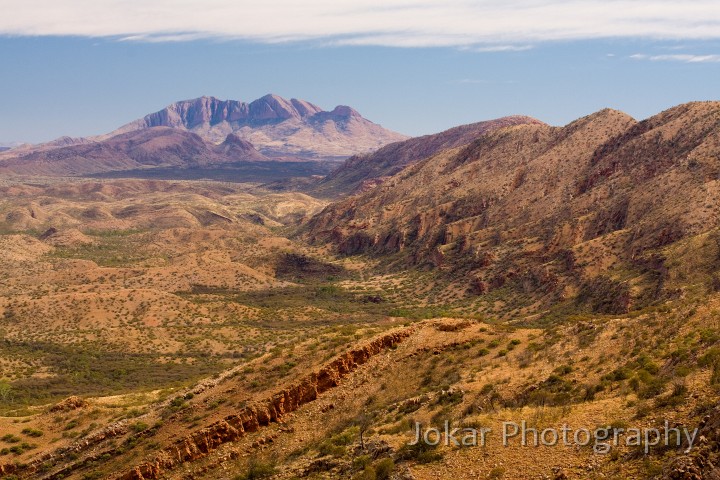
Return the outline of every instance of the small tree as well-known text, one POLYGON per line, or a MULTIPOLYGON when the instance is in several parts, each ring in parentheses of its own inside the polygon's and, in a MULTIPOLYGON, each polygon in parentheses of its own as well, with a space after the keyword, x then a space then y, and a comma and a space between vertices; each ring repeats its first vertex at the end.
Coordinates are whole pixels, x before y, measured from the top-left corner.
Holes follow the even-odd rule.
POLYGON ((363 411, 362 413, 357 416, 354 423, 358 426, 359 430, 359 437, 360 445, 361 449, 365 450, 364 435, 366 432, 372 425, 373 418, 367 411, 363 411))
POLYGON ((8 381, 4 380, 0 380, 0 402, 4 403, 8 403, 12 401, 13 391, 12 387, 8 381))

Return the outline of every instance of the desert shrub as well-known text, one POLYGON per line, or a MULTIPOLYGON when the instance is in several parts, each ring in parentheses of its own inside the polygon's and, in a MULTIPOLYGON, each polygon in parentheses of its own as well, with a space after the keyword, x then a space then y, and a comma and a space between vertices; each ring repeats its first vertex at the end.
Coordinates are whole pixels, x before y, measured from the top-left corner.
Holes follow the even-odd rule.
POLYGON ((630 299, 630 289, 627 283, 617 281, 606 276, 601 275, 584 283, 580 289, 577 298, 578 303, 585 304, 589 306, 593 313, 608 314, 618 314, 627 313, 629 309, 630 299))
POLYGON ((146 423, 140 421, 133 423, 130 428, 134 431, 134 432, 139 433, 148 429, 149 425, 146 423))
POLYGON ((661 394, 664 389, 666 382, 663 378, 656 377, 648 381, 644 387, 640 389, 638 393, 638 397, 642 399, 646 399, 653 398, 661 394))
POLYGON ((362 472, 352 477, 353 480, 376 480, 377 478, 375 470, 372 466, 369 465, 364 468, 362 472))
POLYGON ((71 430, 79 426, 79 422, 77 419, 73 419, 75 420, 72 420, 65 425, 64 430, 71 430))
POLYGON ((347 451, 346 446, 350 445, 358 437, 360 429, 356 425, 343 431, 327 439, 320 443, 318 450, 321 455, 329 455, 337 457, 343 456, 347 451))
POLYGON ((584 388, 585 393, 584 394, 583 400, 588 401, 593 401, 598 393, 602 392, 604 390, 604 386, 600 383, 601 384, 590 385, 586 385, 584 388))
POLYGON ((439 404, 454 404, 458 403, 462 401, 464 396, 464 392, 458 389, 456 390, 445 390, 441 391, 437 398, 436 403, 439 404))
POLYGON ((706 329, 701 331, 700 332, 700 342, 704 344, 709 345, 716 343, 720 338, 720 334, 714 329, 706 329))
POLYGON ((368 455, 361 455, 354 458, 352 462, 353 468, 357 470, 363 470, 372 463, 372 458, 368 455))
POLYGON ((655 403, 657 407, 676 406, 683 404, 688 393, 688 389, 686 385, 682 383, 678 383, 673 386, 673 390, 667 396, 656 399, 655 403))
POLYGON ((234 480, 253 480, 267 478, 276 474, 276 467, 271 463, 261 461, 255 458, 251 458, 248 462, 246 471, 243 474, 236 476, 234 480))
POLYGON ((10 383, 4 380, 0 380, 0 402, 5 403, 10 403, 13 398, 13 388, 10 383))
POLYGON ((0 440, 1 440, 7 443, 16 443, 20 442, 21 439, 12 434, 7 434, 0 438, 0 440))
POLYGON ((420 441, 413 445, 409 444, 404 445, 398 450, 397 459, 400 460, 411 460, 422 464, 429 463, 441 460, 443 458, 442 453, 437 451, 437 445, 431 445, 422 441, 420 441))
POLYGON ((629 369, 625 367, 619 367, 610 373, 603 376, 603 380, 614 381, 621 381, 630 378, 631 373, 629 369))
POLYGON ((487 478, 490 479, 499 479, 504 477, 506 471, 505 468, 501 467, 494 467, 488 474, 487 478))
POLYGON ((39 437, 43 436, 43 432, 41 430, 29 428, 24 428, 21 433, 28 436, 33 437, 39 437))
POLYGON ((716 364, 720 363, 720 348, 716 347, 712 347, 706 351, 703 355, 698 358, 698 365, 702 367, 712 366, 716 364))
POLYGON ((75 395, 100 396, 146 388, 155 389, 168 386, 178 386, 209 375, 223 368, 220 361, 212 359, 191 363, 162 362, 156 353, 133 353, 117 351, 104 351, 96 345, 86 344, 61 345, 48 342, 22 341, 9 341, 5 339, 2 346, 6 354, 26 358, 32 358, 51 367, 53 375, 45 377, 31 377, 18 379, 12 383, 12 388, 8 401, 4 402, 0 391, 0 404, 13 402, 26 404, 49 403, 75 395))
POLYGON ((486 384, 481 388, 480 393, 483 395, 487 395, 493 392, 495 388, 494 385, 489 383, 490 384, 486 384))
POLYGON ((387 480, 390 478, 395 467, 393 460, 389 458, 385 458, 376 463, 374 466, 376 477, 377 480, 387 480))

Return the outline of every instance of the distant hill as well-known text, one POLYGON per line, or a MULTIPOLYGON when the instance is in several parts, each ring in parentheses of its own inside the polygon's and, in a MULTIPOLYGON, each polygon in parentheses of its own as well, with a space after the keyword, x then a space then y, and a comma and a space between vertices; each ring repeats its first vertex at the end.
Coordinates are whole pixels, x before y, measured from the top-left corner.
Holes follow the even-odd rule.
POLYGON ((10 173, 26 175, 52 175, 75 176, 91 175, 100 173, 172 167, 198 167, 243 161, 248 162, 268 161, 267 157, 258 152, 250 143, 230 134, 223 143, 216 145, 207 142, 196 134, 166 127, 154 127, 114 136, 102 141, 68 141, 66 146, 25 153, 12 157, 0 159, 0 173, 10 173))
POLYGON ((453 128, 440 133, 422 136, 390 144, 372 153, 355 155, 347 160, 338 168, 326 177, 313 189, 314 193, 326 195, 350 193, 377 185, 387 178, 397 173, 406 167, 443 150, 469 144, 482 135, 497 129, 519 124, 544 124, 538 120, 524 116, 510 116, 493 120, 474 123, 453 128))
POLYGON ((220 143, 231 133, 252 143, 263 154, 273 157, 300 157, 306 159, 323 159, 345 157, 377 149, 389 143, 406 139, 406 136, 390 131, 362 117, 357 111, 347 106, 337 106, 331 111, 326 111, 307 101, 295 99, 288 100, 276 95, 269 94, 250 103, 206 97, 174 103, 165 108, 126 125, 109 135, 112 135, 161 126, 192 132, 213 143, 220 143))

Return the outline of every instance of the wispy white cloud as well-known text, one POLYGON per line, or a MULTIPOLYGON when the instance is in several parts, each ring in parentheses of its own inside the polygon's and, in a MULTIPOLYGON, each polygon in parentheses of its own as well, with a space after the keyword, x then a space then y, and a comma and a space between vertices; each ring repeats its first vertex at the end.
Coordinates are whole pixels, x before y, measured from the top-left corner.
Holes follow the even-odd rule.
POLYGON ((404 47, 443 46, 511 49, 546 41, 626 37, 664 39, 720 39, 720 2, 713 0, 525 0, 305 0, 51 0, 0 0, 0 35, 69 35, 95 37, 114 37, 137 41, 186 41, 200 38, 243 39, 262 42, 320 41, 324 44, 355 45, 378 45, 404 47))
POLYGON ((518 52, 530 50, 534 47, 531 45, 483 45, 477 46, 465 46, 459 47, 463 50, 473 51, 478 52, 518 52))
POLYGON ((643 54, 634 54, 629 57, 636 60, 663 61, 672 61, 688 63, 716 63, 720 62, 720 55, 715 54, 709 55, 679 54, 649 55, 643 54))

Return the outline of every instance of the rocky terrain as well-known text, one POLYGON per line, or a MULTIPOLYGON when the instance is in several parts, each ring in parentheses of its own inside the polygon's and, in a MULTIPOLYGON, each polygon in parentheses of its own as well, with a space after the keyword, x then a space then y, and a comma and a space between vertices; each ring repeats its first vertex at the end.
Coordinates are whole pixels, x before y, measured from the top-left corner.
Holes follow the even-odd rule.
MULTIPOLYGON (((684 104, 640 122, 619 111, 604 110, 557 128, 527 117, 510 117, 391 144, 373 153, 353 157, 325 179, 283 184, 0 176, 0 477, 10 479, 398 479, 709 479, 718 477, 720 374, 720 102, 684 104), (522 445, 518 437, 503 446, 500 433, 508 421, 538 429, 588 429, 588 444, 522 445), (418 424, 444 432, 445 421, 451 427, 489 430, 483 445, 411 444, 418 424), (699 429, 691 449, 687 437, 619 443, 600 453, 595 447, 602 431, 622 438, 631 429, 699 429)), ((39 174, 71 157, 76 165, 143 168, 177 166, 191 158, 204 168, 244 154, 266 163, 241 134, 229 133, 215 145, 189 129, 250 115, 250 108, 218 103, 210 109, 181 108, 172 126, 154 126, 91 142, 68 139, 45 151, 57 155, 52 162, 28 161, 39 174)), ((253 107, 257 122, 284 122, 271 102, 253 107)), ((306 119, 323 113, 309 103, 289 102, 306 119)))
MULTIPOLYGON (((484 134, 468 146, 441 152, 403 170, 378 187, 330 205, 306 225, 303 235, 313 243, 330 242, 339 254, 391 256, 397 267, 428 266, 451 277, 459 290, 496 301, 495 291, 513 292, 517 307, 550 308, 572 301, 585 304, 594 313, 618 313, 681 295, 689 276, 711 288, 718 263, 718 223, 720 207, 717 202, 720 142, 720 103, 683 104, 640 123, 618 111, 604 110, 562 127, 533 124, 518 125, 484 134)), ((519 311, 507 308, 504 313, 513 317, 519 311)))
POLYGON ((337 106, 331 111, 325 111, 309 102, 296 99, 288 100, 276 95, 270 94, 249 103, 206 97, 174 103, 164 109, 122 127, 111 135, 160 126, 164 126, 192 132, 212 143, 220 143, 231 133, 251 143, 263 154, 274 157, 299 157, 308 159, 343 158, 358 153, 374 150, 388 143, 405 139, 403 135, 390 131, 363 118, 357 111, 347 106, 337 106))

